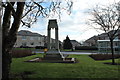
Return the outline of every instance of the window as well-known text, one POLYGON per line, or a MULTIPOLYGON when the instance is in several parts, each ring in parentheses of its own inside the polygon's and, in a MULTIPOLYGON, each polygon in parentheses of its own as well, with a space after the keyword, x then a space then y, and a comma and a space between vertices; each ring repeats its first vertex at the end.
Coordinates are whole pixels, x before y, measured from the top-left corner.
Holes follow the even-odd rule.
POLYGON ((41 42, 38 43, 41 45, 41 42))
POLYGON ((28 44, 25 42, 21 44, 23 45, 21 46, 26 46, 28 44))
POLYGON ((38 37, 38 40, 41 40, 41 37, 38 37))
POLYGON ((118 40, 118 36, 116 37, 115 38, 114 40, 118 40))
POLYGON ((34 40, 34 37, 30 37, 30 40, 34 40))
POLYGON ((38 40, 38 37, 30 37, 30 40, 38 40))
POLYGON ((117 47, 118 45, 118 43, 116 42, 114 42, 114 46, 117 47))
POLYGON ((22 40, 26 40, 28 38, 26 36, 22 36, 22 40))
POLYGON ((35 40, 38 40, 38 37, 34 37, 35 40))
POLYGON ((44 37, 42 37, 42 42, 44 42, 44 37))
POLYGON ((33 43, 29 43, 32 45, 34 45, 34 42, 31 42, 33 43))

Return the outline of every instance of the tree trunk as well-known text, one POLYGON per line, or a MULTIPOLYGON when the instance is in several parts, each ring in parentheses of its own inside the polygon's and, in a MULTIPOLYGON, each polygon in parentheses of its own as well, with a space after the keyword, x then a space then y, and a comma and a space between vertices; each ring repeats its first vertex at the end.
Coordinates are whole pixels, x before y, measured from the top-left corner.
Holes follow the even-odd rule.
POLYGON ((8 80, 9 76, 9 72, 11 60, 11 56, 10 55, 8 50, 7 52, 7 48, 6 45, 8 45, 7 42, 7 38, 9 30, 10 24, 11 12, 12 12, 10 8, 9 7, 11 6, 7 5, 7 8, 6 6, 3 19, 2 30, 2 80, 3 80, 7 79, 8 80))
MULTIPOLYGON (((2 42, 3 40, 2 44, 3 42, 2 49, 2 64, 3 62, 2 67, 2 80, 9 80, 9 76, 10 66, 11 61, 12 57, 11 59, 11 53, 10 55, 11 50, 13 47, 16 41, 17 37, 17 32, 19 28, 20 24, 20 23, 22 16, 23 11, 25 2, 17 2, 17 8, 15 13, 16 17, 14 17, 14 20, 11 27, 10 28, 9 21, 11 20, 10 15, 12 14, 9 13, 8 15, 6 12, 4 13, 3 22, 2 28, 4 29, 2 29, 3 33, 3 37, 2 40, 3 38, 2 42), (6 21, 7 18, 8 21, 6 21), (4 25, 7 24, 9 25, 4 25), (6 34, 7 32, 7 36, 6 34), (6 16, 8 17, 5 17, 6 16), (7 22, 4 22, 5 21, 7 22)), ((8 11, 11 9, 7 9, 6 7, 6 11, 8 11)))
POLYGON ((9 52, 2 51, 4 52, 1 52, 5 55, 2 55, 2 64, 3 62, 2 67, 2 80, 9 80, 9 73, 11 60, 11 56, 10 56, 9 52))
POLYGON ((110 40, 111 44, 110 47, 111 47, 112 59, 112 64, 115 64, 114 56, 114 52, 113 43, 113 39, 110 40))

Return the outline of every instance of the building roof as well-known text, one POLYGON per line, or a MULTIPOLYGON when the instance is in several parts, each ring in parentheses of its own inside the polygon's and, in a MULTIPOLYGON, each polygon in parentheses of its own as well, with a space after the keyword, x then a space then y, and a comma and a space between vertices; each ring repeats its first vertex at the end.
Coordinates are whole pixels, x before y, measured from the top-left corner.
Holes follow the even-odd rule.
POLYGON ((43 36, 40 34, 31 32, 31 31, 26 30, 22 30, 18 32, 17 35, 24 36, 43 36))
MULTIPOLYGON (((107 38, 108 36, 107 33, 103 33, 97 36, 94 36, 88 39, 85 42, 93 41, 93 40, 96 40, 101 38, 102 40, 104 40, 104 38, 107 38), (103 39, 102 38, 103 38, 103 39)), ((111 33, 116 30, 113 30, 109 32, 108 33, 111 33)), ((117 33, 120 34, 120 30, 119 29, 117 33)))
MULTIPOLYGON (((30 32, 32 31, 25 30, 21 30, 16 34, 19 36, 33 36, 44 37, 46 40, 47 42, 47 36, 36 33, 30 32)), ((53 40, 56 40, 52 38, 50 38, 53 40)), ((61 43, 62 43, 60 40, 58 41, 61 43)))
MULTIPOLYGON (((111 40, 96 40, 99 42, 109 42, 111 40)), ((116 39, 118 40, 112 40, 115 41, 120 41, 120 40, 116 39)))
POLYGON ((74 40, 70 40, 73 46, 80 46, 80 43, 78 41, 74 40))

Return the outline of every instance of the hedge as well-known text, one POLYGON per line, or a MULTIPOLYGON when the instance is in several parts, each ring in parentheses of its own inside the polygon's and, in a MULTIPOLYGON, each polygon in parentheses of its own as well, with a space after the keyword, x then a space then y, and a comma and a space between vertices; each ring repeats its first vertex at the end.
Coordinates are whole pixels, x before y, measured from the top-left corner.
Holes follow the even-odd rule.
POLYGON ((24 49, 25 50, 17 49, 13 49, 11 52, 12 57, 16 58, 29 56, 32 55, 33 55, 32 52, 32 50, 28 50, 24 49))
POLYGON ((36 46, 35 49, 44 49, 48 47, 40 46, 36 46))
MULTIPOLYGON (((112 54, 90 54, 92 55, 88 55, 95 60, 105 60, 112 59, 112 54)), ((120 58, 120 54, 114 54, 114 58, 117 59, 115 58, 120 58)))
POLYGON ((77 46, 76 45, 75 50, 97 50, 98 48, 94 46, 77 46))

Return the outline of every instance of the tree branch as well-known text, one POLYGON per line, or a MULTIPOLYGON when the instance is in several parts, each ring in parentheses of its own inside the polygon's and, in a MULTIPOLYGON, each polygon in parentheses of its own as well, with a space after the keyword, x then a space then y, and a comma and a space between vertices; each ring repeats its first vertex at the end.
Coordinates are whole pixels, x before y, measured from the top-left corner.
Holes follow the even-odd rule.
MULTIPOLYGON (((5 8, 3 20, 2 29, 3 40, 4 42, 4 39, 8 34, 10 26, 10 22, 12 9, 10 5, 8 3, 7 6, 5 8)), ((14 5, 14 2, 10 3, 13 5, 14 5)))
POLYGON ((22 16, 23 11, 25 2, 17 2, 16 16, 18 17, 15 17, 13 23, 9 32, 8 39, 7 40, 9 45, 6 46, 7 49, 8 47, 8 51, 12 48, 17 38, 16 39, 18 28, 19 30, 20 23, 22 16), (12 37, 13 36, 15 37, 12 37))

